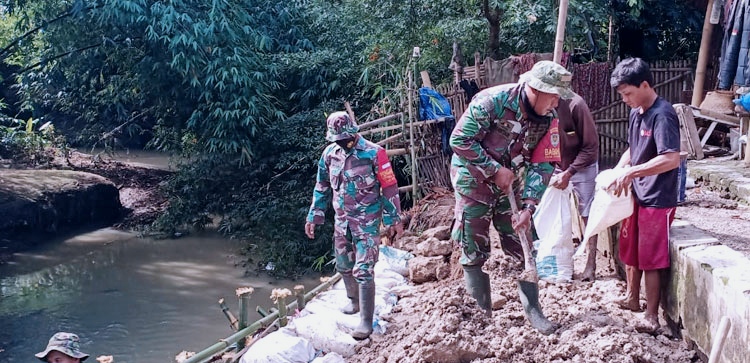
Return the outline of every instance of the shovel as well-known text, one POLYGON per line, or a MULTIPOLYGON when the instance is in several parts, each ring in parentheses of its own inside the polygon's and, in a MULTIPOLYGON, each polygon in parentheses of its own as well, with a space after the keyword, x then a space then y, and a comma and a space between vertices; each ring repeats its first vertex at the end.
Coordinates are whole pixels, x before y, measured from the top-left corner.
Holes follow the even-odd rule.
MULTIPOLYGON (((539 296, 538 277, 535 259, 531 252, 532 246, 527 237, 525 229, 518 233, 522 247, 524 256, 525 268, 518 280, 520 299, 523 305, 526 316, 532 326, 544 335, 548 335, 554 332, 560 326, 548 320, 544 315, 540 306, 538 296, 539 296)), ((519 212, 514 192, 512 186, 510 186, 507 193, 511 209, 514 215, 518 215, 519 212)))

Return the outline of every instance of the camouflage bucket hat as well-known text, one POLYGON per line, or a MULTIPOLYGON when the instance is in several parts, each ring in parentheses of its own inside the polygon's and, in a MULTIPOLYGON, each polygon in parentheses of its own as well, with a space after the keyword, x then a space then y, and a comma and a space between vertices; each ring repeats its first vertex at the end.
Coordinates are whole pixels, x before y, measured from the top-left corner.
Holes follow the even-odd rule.
POLYGON ((326 139, 331 142, 333 142, 354 137, 359 130, 359 128, 355 121, 351 119, 347 113, 343 111, 338 111, 329 115, 327 119, 327 132, 326 139))
POLYGON ((80 351, 80 342, 79 338, 76 334, 64 332, 58 332, 51 337, 45 350, 34 355, 41 360, 46 361, 46 356, 52 351, 58 351, 71 357, 80 359, 82 361, 90 356, 80 351))
POLYGON ((566 69, 560 65, 552 61, 540 61, 535 64, 530 71, 525 73, 520 76, 520 81, 524 82, 533 88, 542 92, 556 94, 565 99, 572 99, 574 94, 571 87, 572 74, 566 69))

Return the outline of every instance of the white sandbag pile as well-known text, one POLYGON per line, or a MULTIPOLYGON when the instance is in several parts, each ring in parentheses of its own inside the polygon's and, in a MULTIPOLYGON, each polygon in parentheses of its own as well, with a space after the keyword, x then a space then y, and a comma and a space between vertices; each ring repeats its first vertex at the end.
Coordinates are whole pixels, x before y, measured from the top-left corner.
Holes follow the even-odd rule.
MULTIPOLYGON (((354 354, 357 341, 348 333, 359 324, 359 314, 349 315, 344 314, 340 311, 349 301, 346 295, 343 281, 339 281, 331 290, 323 292, 307 303, 305 308, 296 315, 290 317, 289 325, 255 342, 241 358, 240 363, 308 363, 334 363, 345 362, 345 358, 354 354)), ((386 322, 380 320, 379 316, 389 313, 397 301, 399 295, 410 288, 402 274, 406 263, 405 259, 411 257, 410 253, 381 245, 381 257, 375 266, 375 282, 376 286, 375 311, 373 322, 373 334, 383 334, 387 332, 386 322)))

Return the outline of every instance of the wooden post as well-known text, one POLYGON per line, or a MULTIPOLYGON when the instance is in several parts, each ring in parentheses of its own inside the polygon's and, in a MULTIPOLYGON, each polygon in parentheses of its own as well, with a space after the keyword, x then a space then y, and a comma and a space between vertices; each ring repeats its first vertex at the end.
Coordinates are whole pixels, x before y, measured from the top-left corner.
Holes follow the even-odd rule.
POLYGON ((707 8, 703 26, 702 35, 695 75, 695 79, 691 105, 697 107, 700 105, 703 100, 703 94, 705 82, 706 70, 710 49, 710 43, 712 35, 713 27, 710 21, 714 0, 708 0, 707 8))
POLYGON ((610 64, 612 63, 612 54, 613 22, 613 17, 610 15, 609 17, 608 32, 607 54, 607 63, 610 64))
POLYGON ((565 28, 568 9, 569 0, 560 0, 560 4, 559 9, 555 43, 553 57, 554 62, 561 64, 564 43, 565 33, 565 28))

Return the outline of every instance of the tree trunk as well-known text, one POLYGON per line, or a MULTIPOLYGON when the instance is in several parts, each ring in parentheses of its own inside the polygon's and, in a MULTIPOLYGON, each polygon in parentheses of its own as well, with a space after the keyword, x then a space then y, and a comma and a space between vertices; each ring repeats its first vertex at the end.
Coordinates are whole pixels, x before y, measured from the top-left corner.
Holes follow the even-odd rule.
POLYGON ((487 56, 493 59, 497 60, 501 58, 500 45, 500 21, 502 13, 500 9, 495 7, 490 7, 489 0, 483 0, 482 5, 482 10, 488 22, 489 28, 489 37, 487 45, 487 56))

